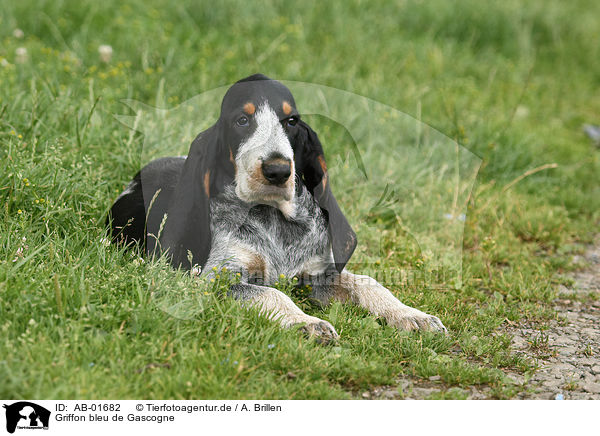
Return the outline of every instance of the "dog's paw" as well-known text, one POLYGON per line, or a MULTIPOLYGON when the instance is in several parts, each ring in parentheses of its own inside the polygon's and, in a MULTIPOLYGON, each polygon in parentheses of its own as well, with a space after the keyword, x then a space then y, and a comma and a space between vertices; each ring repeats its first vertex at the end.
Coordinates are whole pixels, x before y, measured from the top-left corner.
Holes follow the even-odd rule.
POLYGON ((446 328, 438 317, 431 315, 429 315, 416 309, 405 310, 399 311, 385 318, 388 323, 401 330, 411 331, 416 330, 440 332, 447 333, 447 329, 446 328))
POLYGON ((318 342, 322 344, 328 344, 337 341, 339 338, 339 336, 335 329, 329 322, 322 320, 318 318, 311 317, 311 319, 305 321, 300 328, 301 331, 309 337, 313 338, 318 342))

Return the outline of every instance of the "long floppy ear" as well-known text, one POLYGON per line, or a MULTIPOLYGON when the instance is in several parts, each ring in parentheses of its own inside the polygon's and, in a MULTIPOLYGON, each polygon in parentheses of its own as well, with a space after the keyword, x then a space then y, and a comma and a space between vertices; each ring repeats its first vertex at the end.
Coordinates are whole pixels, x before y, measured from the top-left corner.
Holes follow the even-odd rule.
MULTIPOLYGON (((223 159, 223 152, 220 148, 218 123, 198 135, 192 143, 176 187, 170 197, 166 219, 159 237, 160 252, 165 253, 170 257, 172 264, 176 267, 190 268, 194 265, 204 266, 208 258, 211 246, 210 213, 209 199, 221 191, 224 185, 233 180, 232 176, 224 171, 225 166, 219 161, 223 159)), ((164 217, 158 217, 161 221, 164 217)))
POLYGON ((315 198, 321 209, 325 211, 328 218, 328 232, 332 246, 334 261, 336 269, 341 272, 349 260, 357 244, 357 236, 343 214, 331 190, 323 149, 319 139, 317 135, 308 124, 299 120, 295 146, 294 146, 296 170, 300 176, 303 182, 315 198))

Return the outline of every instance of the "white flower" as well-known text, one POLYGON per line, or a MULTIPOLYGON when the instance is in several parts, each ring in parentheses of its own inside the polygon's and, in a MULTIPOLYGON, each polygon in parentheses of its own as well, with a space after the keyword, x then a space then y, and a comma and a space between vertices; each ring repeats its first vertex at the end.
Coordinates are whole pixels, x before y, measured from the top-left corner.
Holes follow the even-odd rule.
POLYGON ((18 260, 23 258, 24 250, 28 249, 28 246, 26 245, 22 246, 20 246, 15 253, 15 257, 12 262, 17 262, 18 260))
POLYGON ((24 33, 22 29, 16 28, 13 32, 13 36, 18 39, 20 39, 24 37, 24 33))
POLYGON ((195 266, 191 269, 191 275, 194 276, 199 276, 201 273, 201 267, 197 265, 193 265, 195 266))
POLYGON ((26 48, 24 47, 18 47, 15 51, 16 56, 15 61, 17 63, 22 63, 20 64, 27 62, 28 58, 28 53, 26 48))
POLYGON ((98 49, 99 55, 100 53, 100 58, 102 62, 108 63, 110 62, 112 58, 113 50, 111 46, 109 45, 100 45, 98 49))

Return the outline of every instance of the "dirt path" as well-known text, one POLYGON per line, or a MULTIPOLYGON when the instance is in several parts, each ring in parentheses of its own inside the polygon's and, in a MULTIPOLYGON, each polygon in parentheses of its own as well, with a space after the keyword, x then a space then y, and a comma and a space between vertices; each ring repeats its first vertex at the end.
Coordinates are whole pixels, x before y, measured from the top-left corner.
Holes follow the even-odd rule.
POLYGON ((555 302, 555 308, 564 322, 552 322, 549 329, 541 336, 538 331, 521 325, 514 330, 513 346, 518 351, 539 358, 540 370, 533 375, 532 380, 535 384, 536 393, 521 394, 518 398, 537 399, 553 399, 561 396, 565 399, 600 399, 600 302, 597 298, 597 294, 600 290, 600 243, 597 243, 584 254, 585 261, 590 265, 586 269, 575 274, 572 288, 562 287, 559 298, 555 302), (535 337, 539 338, 538 356, 532 348, 530 342, 535 337), (596 299, 591 299, 588 295, 596 293, 596 299))
MULTIPOLYGON (((598 297, 600 290, 600 238, 582 257, 574 259, 577 264, 584 260, 589 266, 573 275, 574 283, 571 288, 563 287, 555 304, 559 320, 550 322, 549 328, 541 332, 539 327, 523 324, 504 328, 503 332, 513 335, 512 347, 515 353, 522 353, 537 360, 539 368, 527 382, 522 375, 506 373, 518 383, 526 383, 527 390, 517 395, 517 399, 600 399, 600 301, 598 297), (595 294, 595 298, 589 297, 595 294)), ((385 399, 423 399, 448 388, 442 385, 438 377, 431 377, 429 381, 403 379, 399 381, 399 387, 382 387, 362 394, 362 398, 385 399)), ((465 395, 470 399, 483 399, 490 398, 488 387, 473 387, 468 390, 453 387, 459 395, 465 395)))

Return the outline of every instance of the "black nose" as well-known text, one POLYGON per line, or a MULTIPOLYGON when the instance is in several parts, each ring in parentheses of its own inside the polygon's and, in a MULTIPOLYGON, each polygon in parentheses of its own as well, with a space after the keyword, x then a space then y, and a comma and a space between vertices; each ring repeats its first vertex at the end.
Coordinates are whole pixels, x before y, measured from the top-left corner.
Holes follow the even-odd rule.
POLYGON ((291 164, 289 161, 282 159, 273 159, 275 160, 263 161, 262 166, 262 172, 266 180, 270 183, 276 185, 281 185, 287 181, 291 174, 291 164))

